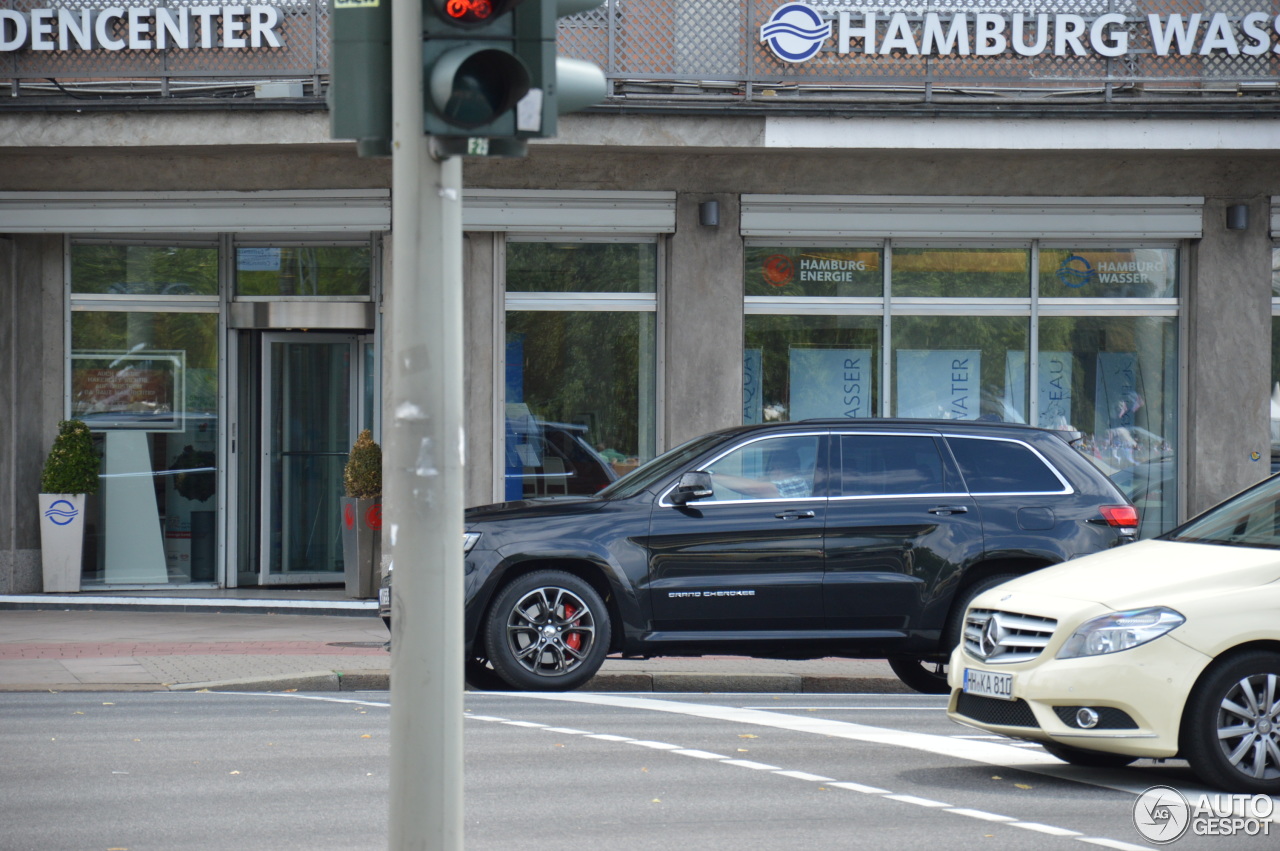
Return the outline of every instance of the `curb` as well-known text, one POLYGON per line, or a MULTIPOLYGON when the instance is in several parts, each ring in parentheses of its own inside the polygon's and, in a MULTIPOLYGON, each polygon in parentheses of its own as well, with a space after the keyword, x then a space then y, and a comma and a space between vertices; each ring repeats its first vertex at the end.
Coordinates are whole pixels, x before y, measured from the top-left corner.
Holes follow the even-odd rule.
MULTIPOLYGON (((877 677, 811 676, 786 674, 647 673, 606 673, 597 675, 583 687, 583 691, 678 693, 808 693, 916 694, 914 690, 895 678, 877 677)), ((256 677, 165 686, 170 691, 315 691, 319 692, 386 691, 390 688, 390 671, 364 671, 354 672, 318 671, 266 678, 256 677)), ((116 690, 111 686, 104 686, 99 690, 116 690)))

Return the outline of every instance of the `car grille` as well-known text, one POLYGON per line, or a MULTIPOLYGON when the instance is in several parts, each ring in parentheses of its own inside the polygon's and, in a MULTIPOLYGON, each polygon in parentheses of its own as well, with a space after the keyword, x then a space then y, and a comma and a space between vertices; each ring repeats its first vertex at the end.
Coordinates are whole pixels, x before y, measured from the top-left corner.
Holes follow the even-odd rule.
POLYGON ((956 710, 959 714, 982 723, 1003 726, 1038 728, 1038 724, 1030 707, 1021 699, 1010 701, 969 694, 962 692, 958 698, 956 710))
POLYGON ((986 609, 970 609, 966 616, 964 634, 965 649, 973 657, 994 663, 1009 663, 1026 661, 1037 658, 1051 638, 1058 622, 1054 619, 986 609))

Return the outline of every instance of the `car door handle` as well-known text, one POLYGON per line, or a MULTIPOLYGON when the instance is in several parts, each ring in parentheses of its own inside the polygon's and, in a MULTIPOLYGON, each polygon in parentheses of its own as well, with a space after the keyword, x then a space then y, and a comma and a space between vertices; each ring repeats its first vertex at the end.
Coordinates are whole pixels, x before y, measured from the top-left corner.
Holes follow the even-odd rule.
POLYGON ((968 507, 961 505, 959 506, 938 506, 927 510, 932 514, 945 516, 955 514, 963 514, 968 512, 968 507))
POLYGON ((816 516, 814 510, 795 510, 793 511, 785 511, 774 515, 778 519, 810 519, 816 516))

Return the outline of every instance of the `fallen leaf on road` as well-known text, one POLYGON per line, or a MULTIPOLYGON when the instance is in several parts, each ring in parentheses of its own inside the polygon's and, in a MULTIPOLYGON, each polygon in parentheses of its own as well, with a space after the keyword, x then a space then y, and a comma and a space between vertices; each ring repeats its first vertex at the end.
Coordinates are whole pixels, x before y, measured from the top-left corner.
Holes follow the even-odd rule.
POLYGON ((241 772, 237 770, 234 770, 229 772, 230 775, 239 775, 241 772))
POLYGON ((755 739, 759 737, 753 734, 739 734, 738 738, 751 739, 755 739))
POLYGON ((371 734, 362 734, 360 738, 364 739, 368 739, 372 738, 371 734))
POLYGON ((1021 789, 1028 790, 1034 788, 1031 786, 1026 784, 1016 783, 1014 787, 1021 789))

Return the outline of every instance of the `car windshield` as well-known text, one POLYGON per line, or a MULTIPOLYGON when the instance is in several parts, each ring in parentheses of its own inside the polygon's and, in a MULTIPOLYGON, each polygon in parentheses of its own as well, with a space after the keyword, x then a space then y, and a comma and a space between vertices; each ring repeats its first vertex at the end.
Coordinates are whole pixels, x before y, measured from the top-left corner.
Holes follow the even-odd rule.
POLYGON ((712 446, 722 441, 725 436, 720 433, 712 433, 689 441, 651 460, 597 493, 597 497, 603 499, 624 499, 633 497, 685 466, 712 446))
POLYGON ((1280 476, 1275 476, 1163 536, 1167 540, 1235 546, 1280 549, 1280 476))

